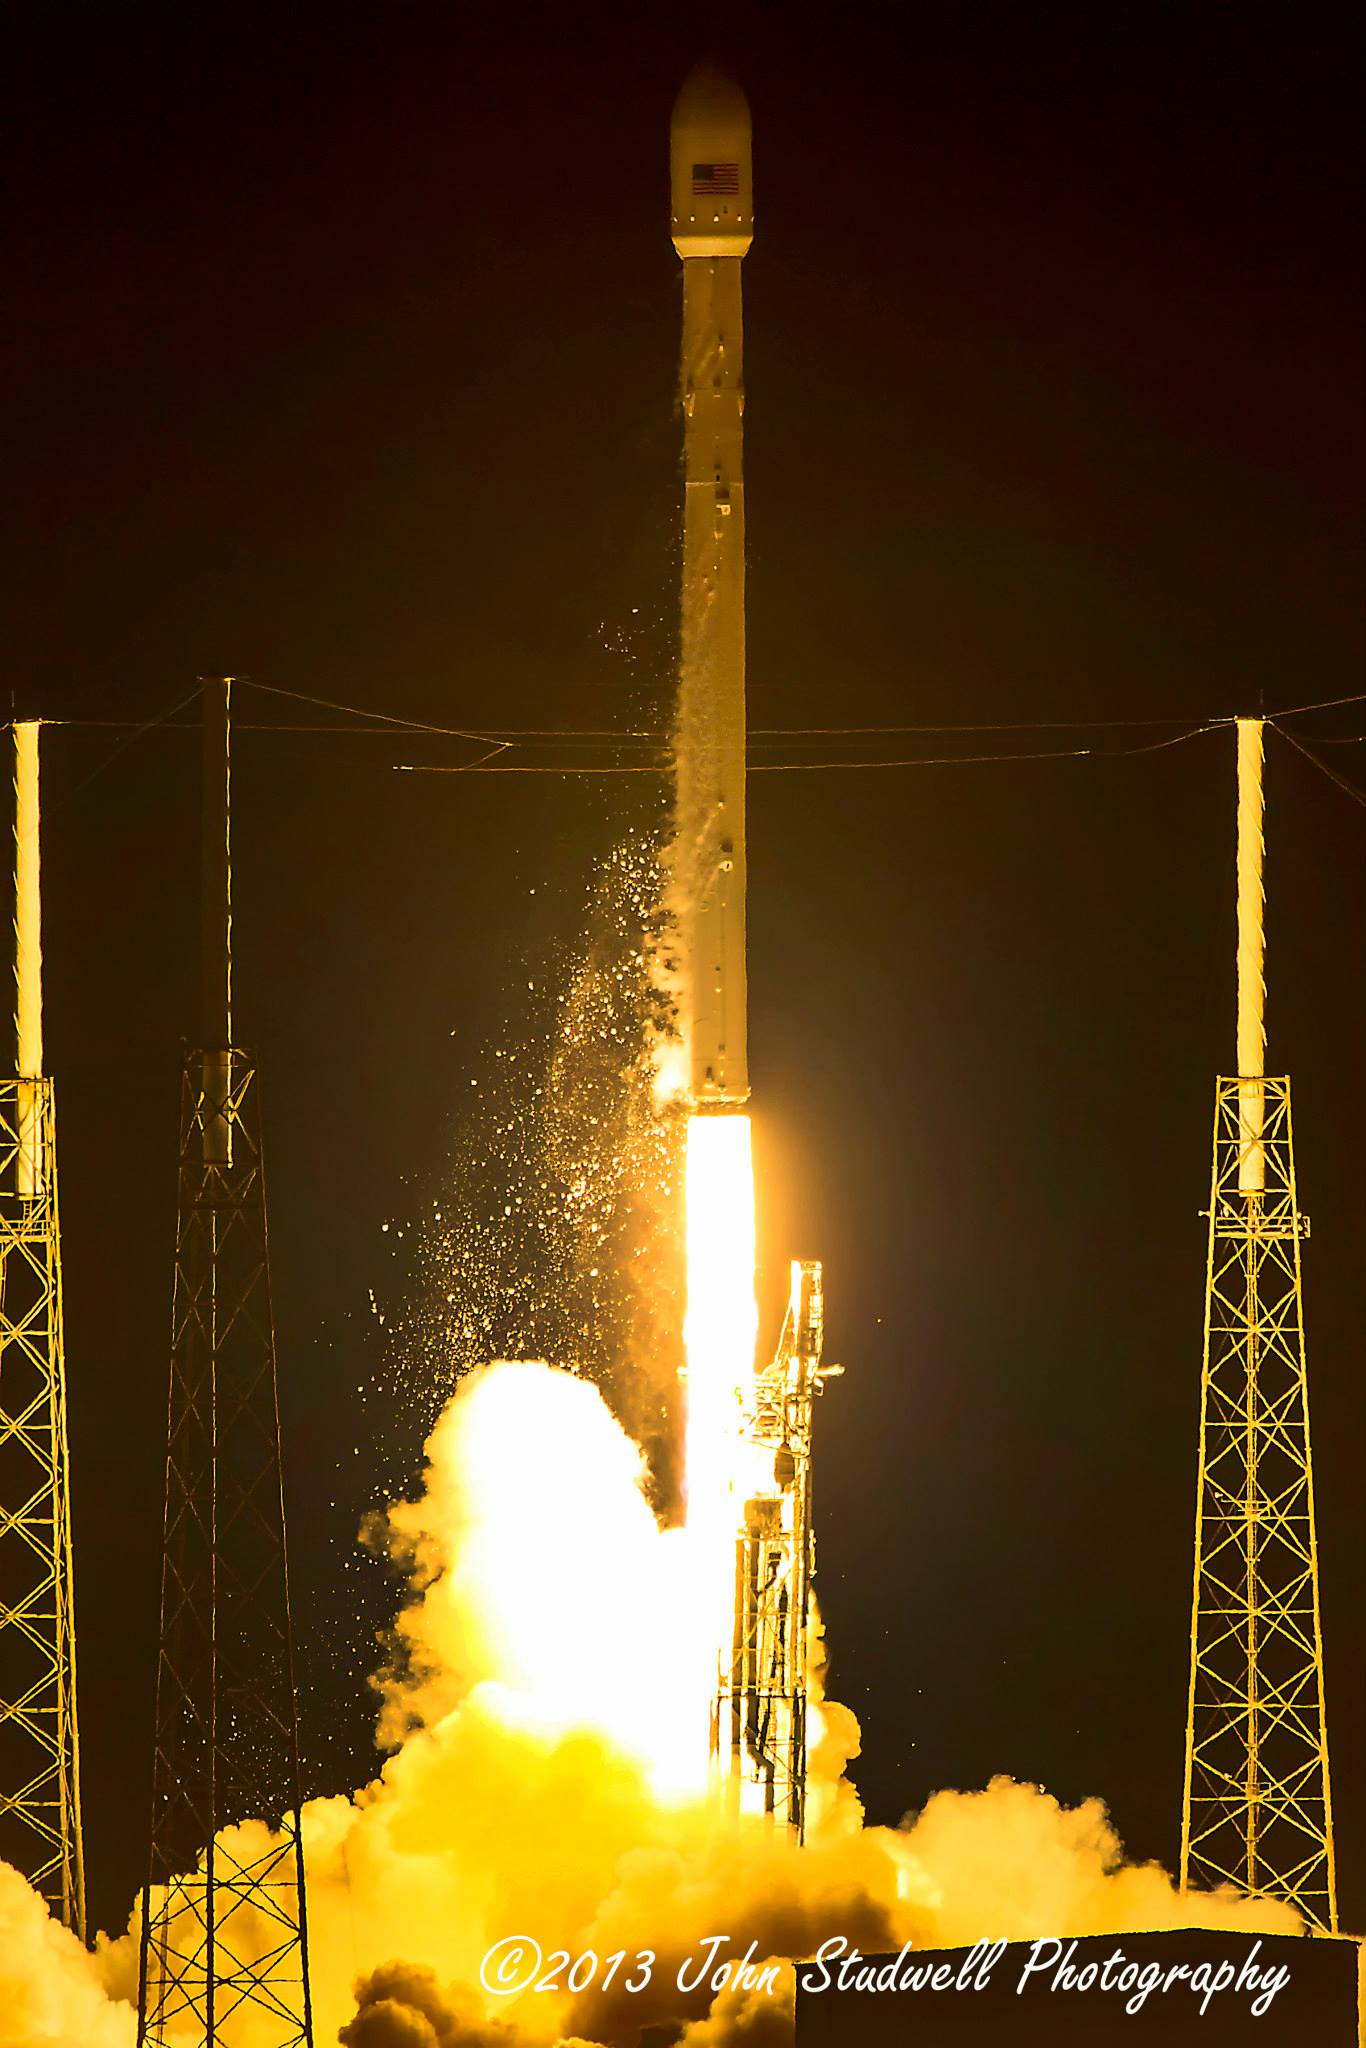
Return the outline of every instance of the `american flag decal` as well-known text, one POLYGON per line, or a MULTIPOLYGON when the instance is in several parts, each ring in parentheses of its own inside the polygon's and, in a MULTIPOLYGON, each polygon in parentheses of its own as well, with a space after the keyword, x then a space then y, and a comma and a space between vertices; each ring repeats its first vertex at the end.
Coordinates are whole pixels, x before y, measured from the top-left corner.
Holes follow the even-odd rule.
POLYGON ((739 187, 738 164, 693 164, 692 169, 692 196, 717 196, 738 195, 739 187))

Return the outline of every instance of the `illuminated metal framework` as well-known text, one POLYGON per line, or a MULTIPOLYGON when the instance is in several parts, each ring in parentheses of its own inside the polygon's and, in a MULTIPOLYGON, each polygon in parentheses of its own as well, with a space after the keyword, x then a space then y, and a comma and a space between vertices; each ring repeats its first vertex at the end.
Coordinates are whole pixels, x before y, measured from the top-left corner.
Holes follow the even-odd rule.
POLYGON ((1216 1084, 1181 1855, 1181 1885, 1233 1883, 1246 1892, 1285 1900, 1315 1927, 1336 1932, 1337 1910, 1314 1496, 1301 1285, 1301 1245, 1309 1230, 1297 1201, 1289 1079, 1265 1074, 1264 806, 1262 721, 1242 718, 1237 723, 1237 1076, 1216 1084))
POLYGON ((1182 1885, 1232 1883, 1246 1891, 1285 1899, 1316 1926, 1336 1931, 1335 1873, 1301 1279, 1301 1245, 1310 1227, 1297 1205, 1288 1078, 1262 1080, 1264 1188, 1242 1190, 1246 1084, 1229 1077, 1217 1082, 1209 1245, 1191 1663, 1181 1857, 1182 1885))
POLYGON ((252 1064, 242 1052, 189 1053, 183 1076, 179 1213, 168 1422, 165 1533, 149 1878, 144 1895, 138 2034, 140 2048, 250 2040, 253 2048, 302 2048, 311 2041, 297 1730, 265 1203, 252 1064), (273 1824, 228 1832, 253 1817, 273 1824))
POLYGON ((81 1833, 61 1268, 56 1169, 54 1090, 50 1078, 0 1080, 0 1857, 20 1870, 65 1925, 84 1937, 84 1887, 81 1833))
POLYGON ((757 1792, 757 1804, 804 1839, 806 1813, 807 1670, 811 1580, 814 1573, 811 1464, 813 1404, 825 1381, 843 1369, 822 1363, 823 1319, 822 1268, 818 1261, 793 1261, 788 1309, 774 1361, 754 1375, 743 1411, 741 1428, 755 1465, 773 1476, 743 1503, 743 1525, 736 1537, 734 1615, 731 1669, 719 1688, 712 1726, 712 1751, 723 1772, 738 1782, 741 1805, 749 1805, 745 1789, 757 1792))

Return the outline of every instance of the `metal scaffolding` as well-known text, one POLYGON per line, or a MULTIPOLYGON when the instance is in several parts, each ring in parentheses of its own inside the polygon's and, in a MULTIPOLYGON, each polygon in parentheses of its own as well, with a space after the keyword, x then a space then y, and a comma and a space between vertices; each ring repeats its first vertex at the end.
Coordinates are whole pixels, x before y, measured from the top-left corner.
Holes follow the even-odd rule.
POLYGON ((1234 1884, 1247 1893, 1286 1900, 1313 1926, 1336 1932, 1337 1912, 1314 1495, 1301 1286, 1301 1246, 1310 1229, 1296 1195, 1289 1079, 1264 1074, 1261 723, 1239 720, 1239 1075, 1217 1081, 1209 1229, 1190 1668, 1181 1844, 1181 1885, 1234 1884))
POLYGON ((84 1937, 84 1889, 80 1812, 61 1278, 52 1082, 0 1080, 0 1856, 20 1871, 67 1926, 84 1937), (31 1192, 15 1192, 25 1154, 37 1167, 31 1192))
POLYGON ((814 1399, 841 1367, 822 1364, 823 1318, 822 1268, 817 1261, 792 1261, 790 1301, 776 1354, 768 1368, 756 1371, 741 1416, 750 1467, 766 1477, 742 1504, 743 1523, 736 1536, 733 1632, 729 1674, 723 1672, 712 1720, 712 1753, 724 1775, 732 1781, 742 1807, 756 1806, 804 1839, 806 1811, 808 1648, 814 1553, 812 1514, 812 1428, 814 1399))
POLYGON ((312 2048, 296 1703, 282 1485, 277 1373, 255 1071, 248 1056, 231 1045, 228 958, 229 911, 226 826, 227 686, 207 685, 205 716, 210 828, 206 836, 206 1022, 219 1028, 184 1059, 179 1199, 168 1420, 163 1571, 149 1870, 143 1898, 138 2048, 247 2043, 253 2048, 312 2048))
POLYGON ((0 1082, 0 1856, 20 1871, 68 1928, 84 1938, 84 1882, 81 1829, 62 1292, 53 1083, 43 1076, 39 844, 39 726, 15 724, 15 949, 17 1076, 0 1082))

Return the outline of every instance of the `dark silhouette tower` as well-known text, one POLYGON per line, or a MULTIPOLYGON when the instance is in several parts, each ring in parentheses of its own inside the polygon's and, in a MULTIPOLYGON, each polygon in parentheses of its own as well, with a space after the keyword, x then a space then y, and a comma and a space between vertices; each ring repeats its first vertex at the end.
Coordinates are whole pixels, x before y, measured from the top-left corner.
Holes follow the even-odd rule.
POLYGON ((254 1067, 231 1038, 230 681, 212 678, 204 685, 204 1024, 202 1044, 186 1054, 183 1073, 178 1221, 168 1415, 164 1551, 149 1870, 143 1897, 138 2048, 251 2041, 252 2048, 312 2048, 296 1708, 265 1201, 254 1067))

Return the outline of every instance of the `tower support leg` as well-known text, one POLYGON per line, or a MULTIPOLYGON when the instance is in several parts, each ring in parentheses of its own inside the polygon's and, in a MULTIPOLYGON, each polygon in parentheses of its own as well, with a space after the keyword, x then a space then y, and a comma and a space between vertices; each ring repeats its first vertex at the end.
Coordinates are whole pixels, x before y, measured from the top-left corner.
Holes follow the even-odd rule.
POLYGON ((1313 1478, 1301 1288, 1301 1247, 1309 1226, 1297 1207, 1289 1080, 1259 1076, 1256 1186, 1247 1186, 1247 1097, 1243 1078, 1219 1079, 1216 1094, 1181 1853, 1182 1887, 1231 1883, 1250 1894, 1283 1899, 1317 1927, 1336 1932, 1337 1912, 1313 1478))
POLYGON ((65 1925, 84 1939, 84 1880, 81 1830, 65 1374, 53 1084, 47 1077, 0 1081, 0 1856, 20 1871, 65 1925))
POLYGON ((168 1419, 164 1553, 149 1868, 143 1901, 138 2048, 251 2041, 251 2048, 312 2048, 295 1685, 282 1491, 276 1363, 255 1077, 247 1057, 234 1049, 211 1060, 200 1050, 187 1053, 182 1086, 181 1164, 168 1419))

